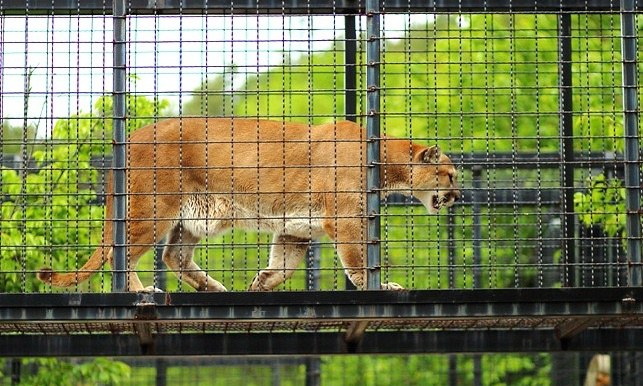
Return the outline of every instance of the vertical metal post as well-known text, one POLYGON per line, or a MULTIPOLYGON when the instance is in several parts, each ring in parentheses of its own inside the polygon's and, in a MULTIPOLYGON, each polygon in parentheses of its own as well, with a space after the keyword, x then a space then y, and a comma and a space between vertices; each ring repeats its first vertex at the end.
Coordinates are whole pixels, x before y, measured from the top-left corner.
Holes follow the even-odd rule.
POLYGON ((306 358, 306 375, 305 386, 321 386, 321 360, 317 357, 312 358, 306 358))
POLYGON ((573 199, 574 170, 573 135, 572 61, 572 44, 571 15, 567 13, 560 13, 559 18, 559 106, 560 121, 559 125, 561 169, 561 190, 562 194, 561 207, 561 227, 562 231, 561 250, 561 261, 563 265, 563 286, 573 286, 575 282, 574 226, 573 199))
MULTIPOLYGON (((580 366, 578 354, 577 352, 551 352, 552 360, 552 365, 550 373, 550 378, 553 385, 578 385, 582 384, 581 377, 582 366, 580 366)), ((617 385, 620 383, 615 383, 613 384, 617 385)))
POLYGON ((357 122, 356 107, 356 82, 357 77, 356 66, 357 39, 356 30, 356 24, 355 15, 345 15, 345 45, 344 49, 345 79, 345 119, 353 122, 357 122))
POLYGON ((482 378, 482 374, 483 370, 482 369, 481 354, 477 354, 473 356, 473 364, 474 368, 473 373, 473 386, 481 386, 483 385, 482 378))
MULTIPOLYGON (((345 115, 345 119, 353 122, 357 122, 357 112, 356 114, 357 102, 356 92, 357 86, 357 74, 356 59, 357 47, 356 20, 355 15, 345 15, 345 45, 344 50, 345 78, 345 99, 344 103, 345 115)), ((345 290, 355 290, 356 288, 347 276, 345 276, 345 290)))
POLYGON ((155 382, 156 386, 167 386, 167 361, 162 358, 158 358, 160 359, 156 359, 155 363, 156 367, 156 373, 155 382))
POLYGON ((126 0, 113 0, 113 7, 113 134, 113 180, 114 184, 113 213, 106 216, 113 216, 113 267, 112 289, 115 293, 127 291, 126 272, 127 267, 126 260, 127 249, 126 224, 127 189, 126 184, 126 72, 126 0))
POLYGON ((379 0, 366 0, 367 32, 367 139, 366 147, 367 155, 367 248, 367 289, 381 289, 380 268, 380 217, 379 213, 380 195, 380 139, 380 41, 380 11, 379 0))
POLYGON ((11 359, 11 385, 19 385, 21 381, 21 360, 19 359, 13 358, 15 359, 11 359))
POLYGON ((640 173, 641 161, 639 157, 640 148, 639 133, 637 64, 637 44, 635 12, 636 0, 621 0, 621 23, 623 90, 624 129, 625 143, 624 156, 625 160, 624 173, 624 180, 626 192, 626 228, 627 238, 626 243, 629 262, 629 286, 642 286, 641 235, 641 182, 640 173))
MULTIPOLYGON (((559 14, 558 33, 559 50, 558 54, 559 90, 559 125, 560 151, 561 213, 560 217, 561 253, 560 263, 562 267, 562 274, 561 281, 563 286, 576 286, 576 263, 574 243, 573 184, 574 171, 573 134, 573 113, 572 50, 572 37, 571 14, 564 13, 559 14)), ((578 361, 574 360, 566 366, 561 364, 561 357, 556 357, 552 366, 562 369, 579 369, 578 361)), ((573 371, 574 381, 565 384, 578 384, 577 371, 573 371)))
POLYGON ((458 379, 458 371, 457 356, 453 354, 450 354, 448 358, 448 385, 451 386, 456 386, 459 384, 458 379))
MULTIPOLYGON (((308 250, 308 257, 306 260, 307 265, 308 289, 310 291, 318 291, 320 288, 320 268, 321 248, 319 242, 312 242, 308 250)), ((318 357, 307 357, 305 360, 305 366, 306 370, 305 381, 305 386, 317 386, 321 385, 321 359, 318 357)))
POLYGON ((165 240, 158 243, 155 248, 154 265, 154 282, 157 287, 162 290, 167 290, 167 272, 164 264, 162 260, 163 251, 164 251, 165 240))
MULTIPOLYGON (((455 222, 455 216, 454 212, 453 207, 448 208, 449 214, 447 218, 447 239, 448 259, 447 263, 448 283, 448 288, 452 289, 456 287, 455 278, 456 256, 456 249, 455 222)), ((437 277, 440 277, 440 272, 437 277)))
POLYGON ((312 242, 307 252, 306 267, 307 275, 307 291, 318 291, 320 288, 320 268, 321 248, 319 242, 312 242))
POLYGON ((271 371, 272 375, 271 384, 273 386, 277 386, 281 385, 281 367, 280 362, 276 361, 271 364, 271 371))
MULTIPOLYGON (((481 180, 482 168, 480 165, 476 165, 472 168, 473 186, 473 198, 474 196, 473 205, 473 288, 477 289, 481 288, 481 272, 482 250, 481 244, 482 240, 481 206, 479 197, 482 186, 481 180)), ((475 363, 476 358, 479 359, 479 355, 473 358, 475 363)))
MULTIPOLYGON (((482 187, 482 165, 474 165, 472 169, 473 205, 472 211, 473 219, 473 289, 481 289, 482 235, 482 230, 480 196, 482 187)), ((473 361, 473 386, 482 386, 482 372, 483 374, 481 355, 474 355, 472 359, 473 361)))
MULTIPOLYGON (((618 238, 614 237, 608 237, 606 241, 606 250, 604 254, 606 266, 605 270, 606 280, 604 285, 610 287, 615 286, 615 283, 621 283, 618 279, 621 269, 620 270, 619 251, 618 238)), ((613 168, 605 167, 603 172, 608 180, 616 178, 615 173, 613 168)), ((615 162, 615 153, 610 153, 605 156, 612 162, 615 162)))

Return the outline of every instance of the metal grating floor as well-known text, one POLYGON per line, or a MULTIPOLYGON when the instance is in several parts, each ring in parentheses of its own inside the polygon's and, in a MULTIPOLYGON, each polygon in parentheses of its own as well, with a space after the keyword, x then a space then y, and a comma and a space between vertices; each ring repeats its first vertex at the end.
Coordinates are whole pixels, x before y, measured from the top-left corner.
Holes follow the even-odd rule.
MULTIPOLYGON (((346 331, 354 321, 316 321, 268 322, 195 322, 191 321, 181 322, 108 322, 104 323, 92 322, 88 323, 70 322, 9 322, 0 324, 0 334, 25 334, 40 335, 89 334, 103 333, 122 334, 136 333, 136 326, 146 323, 154 334, 194 333, 279 332, 283 333, 294 332, 339 332, 346 331)), ((559 329, 566 325, 582 320, 588 328, 643 328, 643 316, 624 316, 622 317, 525 317, 481 318, 450 320, 435 319, 393 320, 379 320, 369 321, 367 331, 379 332, 386 331, 422 331, 445 330, 496 329, 559 329)))
POLYGON ((99 355, 120 356, 147 355, 309 355, 363 353, 481 352, 581 350, 639 350, 643 335, 643 288, 587 288, 583 289, 531 289, 380 292, 376 291, 239 293, 109 294, 0 294, 0 356, 65 356, 99 355))

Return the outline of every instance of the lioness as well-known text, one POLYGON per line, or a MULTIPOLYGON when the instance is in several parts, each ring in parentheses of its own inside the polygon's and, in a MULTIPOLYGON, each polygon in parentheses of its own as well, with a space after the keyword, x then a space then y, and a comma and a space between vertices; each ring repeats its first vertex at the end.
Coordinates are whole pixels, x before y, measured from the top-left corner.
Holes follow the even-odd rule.
MULTIPOLYGON (((162 239, 167 238, 162 260, 184 281, 199 291, 226 291, 225 287, 198 267, 192 258, 194 249, 203 236, 220 234, 232 227, 274 233, 268 267, 257 274, 250 286, 250 290, 271 290, 290 277, 304 256, 310 240, 327 235, 333 241, 346 273, 357 288, 365 288, 366 131, 352 121, 311 126, 304 124, 252 119, 221 118, 217 119, 183 118, 166 120, 143 127, 130 135, 127 149, 128 171, 128 290, 133 291, 155 290, 144 287, 135 271, 140 256, 162 239)), ((436 146, 428 147, 402 139, 382 138, 380 145, 382 192, 396 191, 417 197, 431 214, 453 204, 460 196, 456 182, 456 170, 449 158, 436 146)), ((105 220, 103 242, 79 271, 60 273, 44 267, 38 274, 39 279, 54 286, 67 287, 87 279, 106 262, 112 263, 112 220, 105 220)), ((108 193, 106 203, 106 218, 112 214, 113 197, 108 193)), ((397 283, 384 283, 383 289, 400 289, 397 283)), ((112 192, 113 180, 109 177, 107 191, 112 192)))

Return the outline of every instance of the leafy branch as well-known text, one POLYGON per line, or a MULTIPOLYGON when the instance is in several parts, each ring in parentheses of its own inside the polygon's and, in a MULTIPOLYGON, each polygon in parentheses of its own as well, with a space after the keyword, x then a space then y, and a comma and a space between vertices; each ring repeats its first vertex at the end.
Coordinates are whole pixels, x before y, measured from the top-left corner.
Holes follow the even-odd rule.
POLYGON ((608 178, 603 174, 599 174, 588 178, 587 185, 587 192, 576 192, 574 195, 574 208, 582 224, 586 226, 600 226, 608 236, 615 237, 619 235, 624 238, 625 236, 625 190, 620 180, 616 178, 608 178))

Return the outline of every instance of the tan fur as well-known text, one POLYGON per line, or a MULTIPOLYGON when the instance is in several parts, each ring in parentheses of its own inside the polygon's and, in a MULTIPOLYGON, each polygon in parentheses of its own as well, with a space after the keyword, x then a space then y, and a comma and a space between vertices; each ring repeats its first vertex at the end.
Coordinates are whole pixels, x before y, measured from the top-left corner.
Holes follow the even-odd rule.
MULTIPOLYGON (((145 290, 135 270, 140 256, 167 235, 163 259, 169 268, 197 290, 225 291, 225 287, 202 271, 192 259, 193 250, 203 236, 219 234, 232 227, 271 232, 274 236, 268 267, 260 272, 250 285, 250 290, 271 290, 290 277, 305 254, 309 241, 326 235, 334 241, 338 254, 351 281, 359 288, 365 287, 365 238, 366 144, 363 129, 351 121, 313 126, 264 120, 223 118, 219 119, 183 118, 165 120, 139 129, 130 136, 128 144, 128 288, 131 292, 145 290)), ((443 207, 452 205, 460 196, 456 182, 456 170, 448 157, 436 147, 427 147, 403 139, 383 138, 380 143, 382 164, 380 168, 383 194, 394 191, 416 196, 433 214, 443 207)), ((60 273, 44 268, 38 275, 40 279, 55 286, 66 287, 87 279, 106 262, 112 263, 112 220, 105 220, 104 241, 78 272, 60 273)), ((107 194, 106 218, 111 217, 113 197, 107 194)), ((382 288, 402 288, 394 283, 385 283, 382 288)), ((107 192, 112 191, 111 175, 107 192)))

